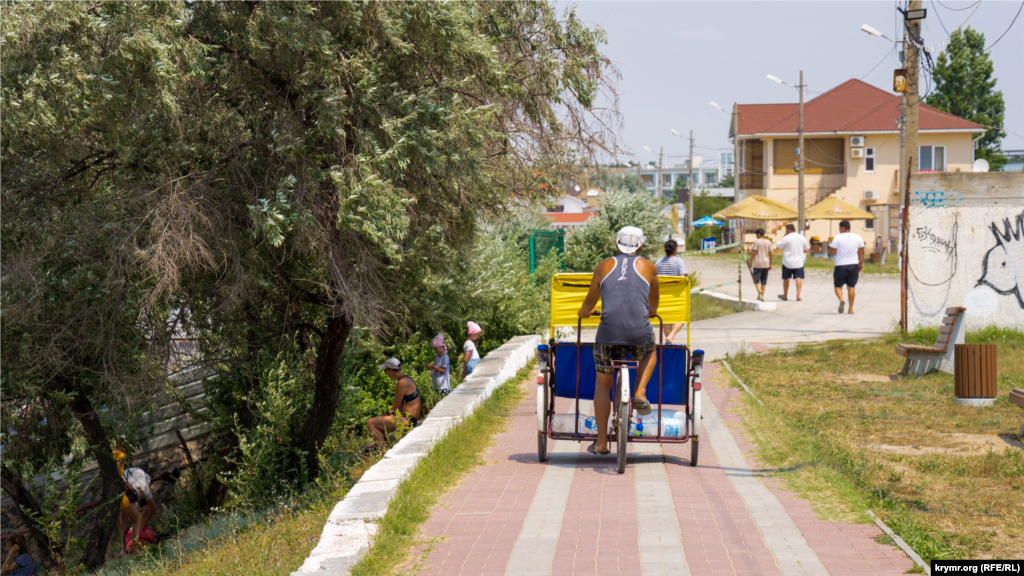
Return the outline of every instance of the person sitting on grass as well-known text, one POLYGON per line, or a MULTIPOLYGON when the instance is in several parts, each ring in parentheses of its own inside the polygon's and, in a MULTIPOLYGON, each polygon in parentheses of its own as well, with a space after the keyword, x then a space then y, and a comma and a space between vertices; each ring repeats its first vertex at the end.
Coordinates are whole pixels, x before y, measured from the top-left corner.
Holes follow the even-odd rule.
POLYGON ((421 400, 416 383, 401 371, 401 362, 396 358, 390 358, 380 367, 388 377, 395 381, 394 401, 391 414, 375 417, 368 420, 367 427, 378 445, 386 445, 386 437, 388 433, 395 430, 401 425, 411 428, 416 426, 421 414, 421 400))
POLYGON ((443 334, 439 334, 432 340, 432 346, 435 352, 435 356, 433 364, 426 364, 427 368, 431 371, 432 388, 443 396, 447 394, 451 391, 450 377, 450 370, 449 366, 450 362, 443 334))
POLYGON ((37 565, 30 553, 24 536, 17 532, 13 532, 9 538, 8 553, 0 571, 3 575, 22 576, 31 576, 35 573, 37 565))

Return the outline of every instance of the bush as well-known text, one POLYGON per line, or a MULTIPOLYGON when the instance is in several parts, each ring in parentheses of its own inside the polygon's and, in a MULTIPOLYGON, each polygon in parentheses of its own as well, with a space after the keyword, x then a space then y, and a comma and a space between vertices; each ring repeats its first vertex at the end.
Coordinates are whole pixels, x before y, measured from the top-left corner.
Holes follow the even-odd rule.
POLYGON ((590 272, 601 261, 616 254, 615 233, 624 226, 636 226, 642 229, 648 240, 639 254, 649 259, 655 259, 662 250, 662 244, 669 234, 669 219, 658 210, 656 201, 646 194, 633 194, 614 188, 606 191, 599 215, 589 220, 587 224, 569 233, 566 239, 566 269, 575 272, 590 272))

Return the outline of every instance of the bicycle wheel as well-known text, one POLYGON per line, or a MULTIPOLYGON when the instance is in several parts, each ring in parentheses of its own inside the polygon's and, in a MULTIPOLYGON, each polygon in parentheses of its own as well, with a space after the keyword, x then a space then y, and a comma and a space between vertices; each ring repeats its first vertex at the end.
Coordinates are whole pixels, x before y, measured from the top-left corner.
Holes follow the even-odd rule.
POLYGON ((627 367, 620 368, 619 388, 620 396, 618 400, 619 405, 618 416, 616 420, 617 429, 617 469, 620 474, 624 473, 626 466, 627 451, 626 448, 629 431, 630 397, 630 390, 629 373, 627 367))
POLYGON ((546 374, 538 379, 537 394, 537 423, 538 445, 538 456, 540 462, 545 462, 547 458, 547 435, 546 437, 547 425, 548 393, 548 377, 546 374))
POLYGON ((701 390, 693 390, 690 414, 691 424, 691 436, 697 436, 691 440, 691 447, 690 466, 697 466, 699 447, 699 440, 701 429, 701 398, 702 394, 701 390))

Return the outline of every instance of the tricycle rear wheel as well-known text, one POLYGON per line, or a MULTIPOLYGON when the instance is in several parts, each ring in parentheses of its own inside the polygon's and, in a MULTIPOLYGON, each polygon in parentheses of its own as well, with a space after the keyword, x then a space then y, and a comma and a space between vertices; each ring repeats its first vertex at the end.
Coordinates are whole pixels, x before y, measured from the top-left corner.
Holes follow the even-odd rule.
POLYGON ((546 462, 547 458, 546 449, 547 451, 547 436, 543 434, 538 434, 538 456, 540 462, 546 462))
POLYGON ((698 461, 699 443, 699 439, 691 439, 691 447, 690 466, 697 466, 698 461))

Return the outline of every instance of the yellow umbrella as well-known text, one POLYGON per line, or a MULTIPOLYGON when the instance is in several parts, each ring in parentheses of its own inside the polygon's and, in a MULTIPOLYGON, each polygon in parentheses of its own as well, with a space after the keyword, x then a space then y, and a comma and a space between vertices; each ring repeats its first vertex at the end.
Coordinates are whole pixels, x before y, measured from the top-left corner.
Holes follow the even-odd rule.
POLYGON ((757 220, 792 220, 797 218, 798 214, 794 209, 782 203, 763 196, 751 196, 714 214, 714 218, 741 218, 757 220))
POLYGON ((823 219, 834 220, 874 219, 876 217, 869 212, 858 208, 835 198, 828 198, 815 205, 805 213, 805 218, 809 220, 823 219))

